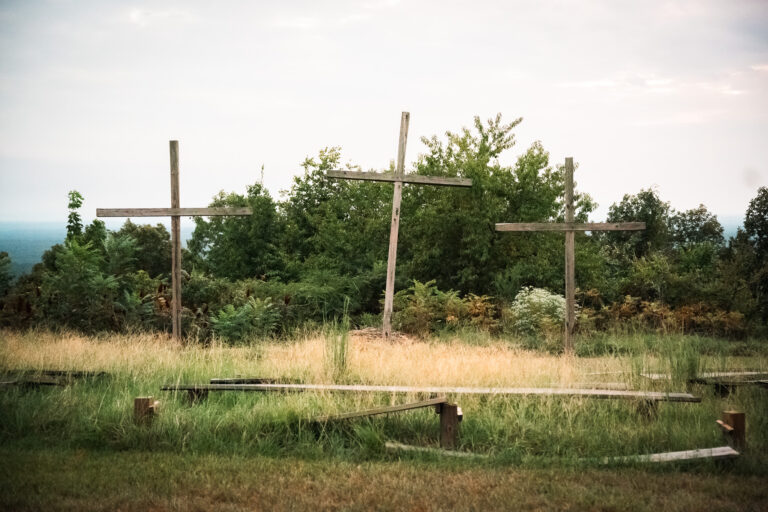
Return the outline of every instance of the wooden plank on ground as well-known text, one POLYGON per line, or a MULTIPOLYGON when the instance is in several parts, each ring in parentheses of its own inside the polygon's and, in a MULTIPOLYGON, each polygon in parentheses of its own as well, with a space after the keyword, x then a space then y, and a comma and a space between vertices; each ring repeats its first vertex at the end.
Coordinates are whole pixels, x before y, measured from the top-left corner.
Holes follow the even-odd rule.
POLYGON ((467 178, 416 175, 414 174, 407 174, 399 175, 395 173, 366 172, 335 170, 330 170, 326 172, 326 176, 334 178, 369 181, 399 182, 404 183, 423 184, 449 186, 464 187, 472 187, 472 180, 467 178))
POLYGON ((648 401, 691 402, 700 402, 702 398, 686 393, 673 393, 649 391, 584 389, 568 388, 504 388, 482 387, 433 387, 365 385, 311 384, 239 384, 237 385, 165 385, 161 389, 167 391, 207 390, 212 391, 342 391, 365 392, 408 393, 461 394, 488 395, 534 395, 557 396, 577 396, 589 398, 610 399, 640 399, 648 401))
POLYGON ((278 379, 272 378, 210 378, 210 384, 269 384, 278 383, 278 379))
POLYGON ((681 462, 712 459, 727 459, 737 457, 741 454, 730 446, 722 446, 720 447, 651 454, 619 457, 609 457, 602 460, 602 464, 631 463, 652 463, 681 462))
MULTIPOLYGON (((759 378, 768 377, 768 372, 760 371, 729 371, 725 372, 703 372, 698 374, 694 379, 705 379, 728 378, 759 378)), ((671 379, 671 375, 666 373, 659 373, 645 372, 640 375, 651 380, 667 380, 671 379)))
POLYGON ((323 423, 331 421, 342 420, 399 412, 428 407, 448 402, 446 397, 438 397, 422 401, 383 407, 360 411, 356 411, 332 415, 321 416, 314 419, 313 422, 323 423))
POLYGON ((469 458, 488 458, 488 455, 484 454, 480 454, 435 448, 409 445, 389 441, 385 443, 385 449, 391 451, 400 451, 421 453, 434 455, 469 458))
POLYGON ((241 215, 248 215, 252 214, 251 208, 245 207, 209 208, 205 207, 197 208, 196 207, 188 208, 173 207, 171 208, 101 208, 96 210, 97 217, 153 217, 176 216, 218 216, 241 215))

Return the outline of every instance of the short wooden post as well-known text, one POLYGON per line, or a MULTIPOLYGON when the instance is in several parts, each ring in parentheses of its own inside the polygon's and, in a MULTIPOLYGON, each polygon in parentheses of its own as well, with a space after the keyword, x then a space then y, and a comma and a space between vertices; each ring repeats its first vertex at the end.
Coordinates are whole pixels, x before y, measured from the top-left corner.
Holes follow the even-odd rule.
POLYGON ((159 401, 154 400, 152 396, 148 397, 137 397, 134 401, 134 419, 137 424, 142 425, 147 425, 151 423, 159 408, 159 401))
POLYGON ((746 446, 746 435, 745 413, 734 411, 723 411, 721 415, 721 420, 716 421, 722 430, 728 444, 738 451, 743 451, 746 446))
POLYGON ((440 405, 440 446, 445 449, 454 449, 457 443, 458 433, 459 412, 460 408, 455 404, 445 403, 440 405))

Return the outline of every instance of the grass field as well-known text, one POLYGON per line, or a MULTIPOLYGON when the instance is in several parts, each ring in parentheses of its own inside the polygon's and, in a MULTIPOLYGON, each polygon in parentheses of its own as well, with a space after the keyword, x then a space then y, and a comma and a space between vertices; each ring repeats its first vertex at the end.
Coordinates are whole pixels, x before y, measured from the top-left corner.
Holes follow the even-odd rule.
POLYGON ((451 396, 464 410, 457 450, 485 455, 483 459, 459 459, 429 455, 395 454, 383 450, 385 440, 436 448, 439 422, 431 409, 315 427, 308 420, 316 416, 411 401, 423 395, 328 393, 212 393, 207 400, 190 406, 184 394, 158 391, 162 384, 207 382, 212 377, 268 377, 310 383, 350 383, 448 386, 581 387, 625 385, 632 389, 686 391, 686 379, 695 372, 746 369, 768 372, 768 344, 755 342, 735 344, 722 340, 636 334, 586 341, 595 345, 611 343, 613 356, 569 357, 522 350, 517 342, 476 335, 421 341, 403 338, 391 343, 333 330, 288 341, 278 340, 243 347, 180 345, 156 335, 93 337, 38 331, 22 333, 0 332, 0 368, 7 370, 63 369, 105 371, 108 376, 79 379, 64 387, 40 389, 0 389, 0 507, 7 509, 306 509, 430 509, 695 510, 763 510, 768 508, 768 390, 746 386, 723 398, 708 387, 695 385, 687 390, 703 398, 699 404, 662 403, 650 418, 635 401, 556 397, 451 396), (740 409, 748 415, 748 450, 734 462, 647 467, 600 466, 603 457, 714 447, 724 443, 714 422, 725 409, 740 409), (132 417, 133 397, 153 395, 161 401, 160 414, 149 428, 136 426, 132 417), (669 372, 671 381, 655 384, 640 376, 641 371, 669 372))

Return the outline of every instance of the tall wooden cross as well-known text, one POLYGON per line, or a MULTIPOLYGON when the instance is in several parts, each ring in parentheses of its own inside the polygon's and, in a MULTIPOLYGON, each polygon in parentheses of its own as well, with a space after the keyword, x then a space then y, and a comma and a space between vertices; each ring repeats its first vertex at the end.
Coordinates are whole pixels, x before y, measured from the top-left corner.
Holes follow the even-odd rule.
POLYGON ((565 223, 496 223, 496 231, 561 231, 565 232, 565 280, 566 312, 564 330, 564 348, 567 354, 573 351, 572 336, 575 321, 575 276, 574 235, 575 231, 610 231, 633 230, 644 230, 646 226, 644 222, 606 223, 574 223, 574 210, 573 159, 569 156, 565 161, 565 223))
POLYGON ((388 338, 391 334, 391 319, 393 307, 395 272, 402 191, 403 183, 442 186, 471 187, 472 179, 462 178, 414 175, 405 175, 404 168, 405 154, 410 114, 402 111, 398 151, 397 165, 394 173, 361 172, 337 170, 327 171, 326 175, 331 178, 393 182, 394 188, 386 283, 383 319, 383 335, 388 338))
POLYGON ((252 214, 251 209, 246 207, 230 208, 180 208, 179 179, 179 158, 178 141, 173 140, 169 142, 170 150, 171 202, 171 208, 131 208, 109 209, 97 209, 96 213, 97 217, 150 217, 171 216, 172 268, 172 302, 171 306, 172 318, 172 335, 174 339, 180 339, 182 331, 181 326, 181 314, 182 310, 181 297, 181 251, 180 216, 227 216, 234 215, 243 216, 252 214))

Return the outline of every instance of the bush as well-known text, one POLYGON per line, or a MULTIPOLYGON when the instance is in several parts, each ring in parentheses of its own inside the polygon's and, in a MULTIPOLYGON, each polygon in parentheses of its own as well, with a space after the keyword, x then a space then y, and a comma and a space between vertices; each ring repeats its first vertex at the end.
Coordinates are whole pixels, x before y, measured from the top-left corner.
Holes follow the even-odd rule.
POLYGON ((251 296, 245 304, 237 308, 231 304, 226 306, 210 319, 214 333, 220 337, 230 342, 247 340, 253 338, 264 338, 274 333, 280 321, 280 314, 269 299, 258 299, 251 296))
POLYGON ((516 296, 511 306, 505 313, 506 318, 505 325, 510 326, 519 334, 533 336, 552 334, 556 329, 558 333, 564 323, 566 304, 565 298, 541 288, 524 287, 516 296))

